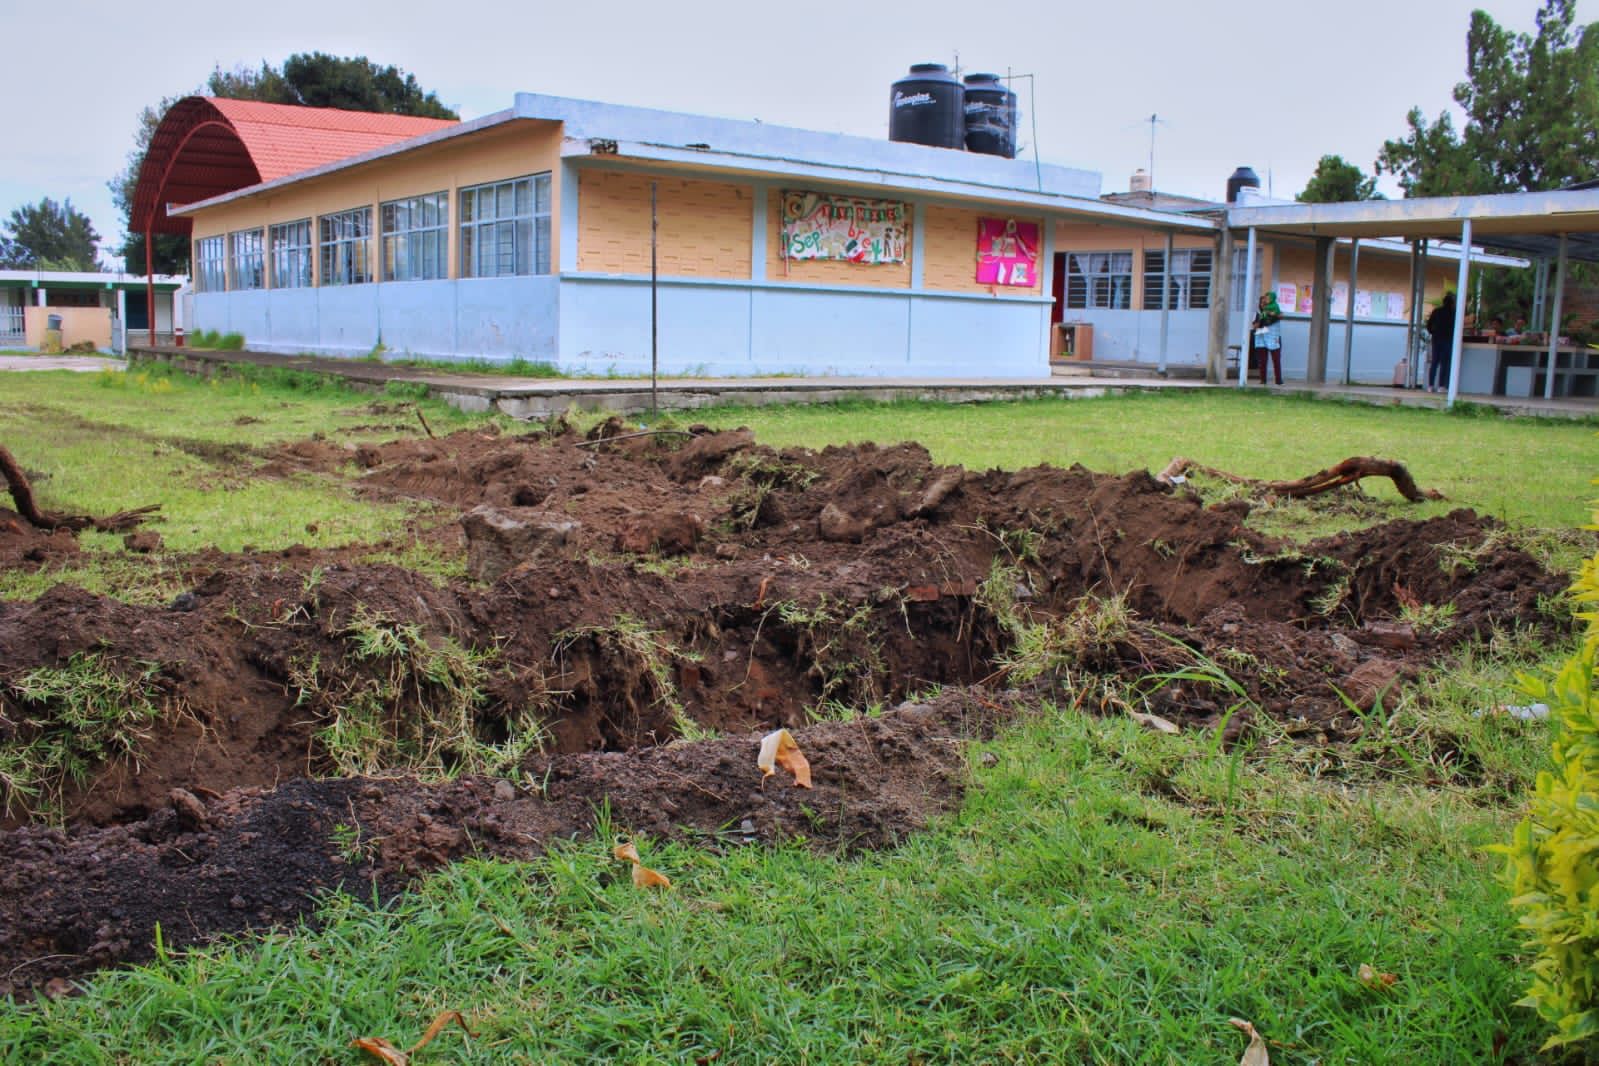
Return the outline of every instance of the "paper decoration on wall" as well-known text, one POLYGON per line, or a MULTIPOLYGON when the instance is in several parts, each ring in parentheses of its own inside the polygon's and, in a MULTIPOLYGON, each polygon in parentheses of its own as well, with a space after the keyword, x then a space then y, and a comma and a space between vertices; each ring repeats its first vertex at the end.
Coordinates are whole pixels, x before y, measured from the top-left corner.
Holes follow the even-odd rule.
POLYGON ((1400 293, 1387 293, 1386 312, 1388 318, 1398 320, 1406 319, 1405 296, 1400 293))
POLYGON ((781 234, 785 258, 799 260, 839 260, 864 264, 901 263, 906 258, 907 206, 904 202, 835 196, 807 192, 785 191, 782 195, 781 234))
POLYGON ((1332 287, 1330 312, 1334 316, 1342 317, 1346 314, 1349 296, 1347 283, 1337 282, 1332 287))
POLYGON ((1300 288, 1297 304, 1297 310, 1301 313, 1311 313, 1313 309, 1313 285, 1306 284, 1300 288))
POLYGON ((976 282, 984 284, 1032 288, 1036 283, 1038 275, 1039 227, 1037 223, 1017 221, 1013 219, 995 219, 981 218, 978 225, 976 282))
POLYGON ((1373 294, 1366 290, 1357 290, 1355 295, 1354 312, 1356 318, 1368 318, 1372 316, 1373 294))
POLYGON ((1278 305, 1283 311, 1288 312, 1296 310, 1296 299, 1297 289, 1295 285, 1290 283, 1278 283, 1277 288, 1278 305))

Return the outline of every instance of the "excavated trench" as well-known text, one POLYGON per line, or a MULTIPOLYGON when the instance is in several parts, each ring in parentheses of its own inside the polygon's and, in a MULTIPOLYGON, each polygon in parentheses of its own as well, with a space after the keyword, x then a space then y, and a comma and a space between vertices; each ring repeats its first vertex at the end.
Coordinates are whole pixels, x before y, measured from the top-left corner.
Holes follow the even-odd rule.
MULTIPOLYGON (((974 472, 934 464, 919 445, 771 451, 743 431, 631 436, 613 421, 583 439, 562 427, 516 436, 475 432, 356 448, 308 441, 274 453, 255 476, 359 468, 355 490, 381 499, 418 498, 461 516, 423 535, 444 555, 464 553, 476 580, 441 584, 421 573, 359 562, 369 549, 199 555, 179 560, 190 589, 163 607, 130 606, 61 584, 34 601, 0 602, 0 738, 6 750, 72 749, 76 773, 30 795, 7 783, 0 886, 0 992, 29 994, 56 980, 149 955, 155 923, 173 946, 301 917, 321 890, 400 892, 409 877, 464 855, 535 856, 549 840, 589 832, 598 805, 629 830, 740 843, 795 834, 846 848, 886 845, 960 800, 963 741, 1010 713, 1019 676, 1071 697, 1095 681, 1185 728, 1227 727, 1230 740, 1270 720, 1277 733, 1335 743, 1362 728, 1349 704, 1367 708, 1460 642, 1501 627, 1565 625, 1543 611, 1563 586, 1489 521, 1464 510, 1422 522, 1396 521, 1293 549, 1250 531, 1243 499, 1213 505, 1138 473, 1113 478, 1080 468, 974 472), (813 793, 754 771, 759 734, 781 725, 797 732, 817 774, 813 793), (149 712, 114 738, 77 727, 87 693, 141 703, 149 712), (1221 668, 1249 697, 1199 681, 1140 686, 1140 680, 1199 663, 1221 668)), ((0 566, 47 566, 77 546, 0 517, 0 566)))

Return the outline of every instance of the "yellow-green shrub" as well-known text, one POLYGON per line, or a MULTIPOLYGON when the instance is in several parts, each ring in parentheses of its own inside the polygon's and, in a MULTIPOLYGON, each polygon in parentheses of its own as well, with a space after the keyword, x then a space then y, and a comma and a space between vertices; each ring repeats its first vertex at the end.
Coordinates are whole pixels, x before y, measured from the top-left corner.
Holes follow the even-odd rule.
POLYGON ((1512 903, 1534 952, 1531 986, 1519 1005, 1532 1006, 1557 1029, 1545 1048, 1581 1042, 1599 1031, 1599 693, 1595 692, 1594 670, 1599 644, 1599 557, 1598 553, 1583 565, 1573 588, 1586 632, 1582 647, 1551 680, 1525 679, 1530 697, 1547 705, 1554 727, 1553 770, 1539 773, 1527 815, 1517 827, 1510 844, 1496 849, 1508 856, 1505 879, 1515 893, 1512 903))

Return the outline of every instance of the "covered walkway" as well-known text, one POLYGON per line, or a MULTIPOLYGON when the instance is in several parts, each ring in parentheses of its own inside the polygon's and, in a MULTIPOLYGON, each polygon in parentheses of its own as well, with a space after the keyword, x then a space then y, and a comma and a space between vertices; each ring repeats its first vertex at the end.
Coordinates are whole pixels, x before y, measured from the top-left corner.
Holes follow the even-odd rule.
MULTIPOLYGON (((1361 240, 1402 239, 1412 244, 1411 352, 1423 327, 1418 284, 1430 242, 1452 240, 1461 248, 1456 289, 1462 296, 1456 304, 1446 405, 1454 405, 1468 382, 1474 400, 1505 393, 1513 382, 1528 400, 1537 392, 1544 401, 1571 398, 1591 411, 1599 408, 1599 352, 1560 343, 1563 289, 1569 260, 1599 261, 1599 188, 1530 193, 1318 204, 1235 204, 1227 210, 1226 223, 1230 233, 1247 232, 1247 276, 1253 276, 1257 242, 1262 233, 1313 238, 1316 269, 1310 331, 1307 380, 1314 386, 1328 382, 1332 260, 1336 240, 1343 237, 1351 241, 1354 274, 1361 240), (1537 272, 1529 331, 1546 335, 1540 346, 1518 345, 1515 351, 1489 346, 1469 353, 1465 344, 1466 302, 1472 263, 1478 247, 1488 252, 1529 258, 1537 272)), ((1238 336, 1247 351, 1248 315, 1240 323, 1221 323, 1224 336, 1238 336)), ((1342 384, 1347 385, 1350 356, 1346 331, 1342 384)), ((1417 367, 1412 365, 1410 384, 1415 384, 1417 367)))

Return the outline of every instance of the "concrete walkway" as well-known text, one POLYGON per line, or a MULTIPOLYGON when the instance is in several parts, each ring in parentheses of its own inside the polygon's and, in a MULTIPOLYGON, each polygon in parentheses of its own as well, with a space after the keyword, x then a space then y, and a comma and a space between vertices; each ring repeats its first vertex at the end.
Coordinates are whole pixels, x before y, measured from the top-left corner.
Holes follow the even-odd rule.
MULTIPOLYGON (((658 406, 668 410, 690 410, 708 406, 920 400, 952 403, 1028 399, 1044 397, 1083 398, 1142 391, 1236 388, 1236 383, 1214 387, 1193 376, 1160 377, 1152 368, 1129 363, 1100 365, 1072 364, 1051 377, 1034 379, 789 377, 747 378, 664 378, 659 381, 658 406)), ((129 348, 130 361, 166 361, 205 375, 235 364, 338 376, 360 387, 380 390, 392 382, 426 385, 432 395, 467 411, 498 411, 517 418, 543 418, 572 409, 637 413, 651 408, 650 382, 639 378, 535 378, 407 367, 366 360, 255 352, 140 346, 129 348)), ((1443 408, 1445 396, 1424 391, 1365 386, 1288 384, 1268 388, 1273 394, 1302 393, 1372 404, 1443 408)), ((1462 400, 1497 407, 1509 414, 1564 418, 1599 417, 1599 399, 1530 399, 1463 395, 1462 400)))
POLYGON ((39 371, 62 370, 77 372, 97 372, 103 370, 121 371, 125 364, 120 360, 108 357, 77 355, 28 355, 6 354, 0 356, 0 372, 13 371, 39 371))

